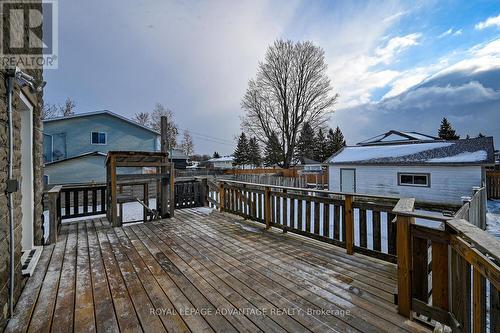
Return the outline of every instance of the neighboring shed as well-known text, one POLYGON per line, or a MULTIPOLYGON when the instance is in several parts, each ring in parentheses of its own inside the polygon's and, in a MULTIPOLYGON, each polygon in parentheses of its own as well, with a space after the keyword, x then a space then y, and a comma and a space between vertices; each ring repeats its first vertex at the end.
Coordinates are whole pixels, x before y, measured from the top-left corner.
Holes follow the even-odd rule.
POLYGON ((174 164, 175 169, 186 169, 188 162, 189 157, 180 149, 173 149, 172 152, 172 157, 174 164))
POLYGON ((329 190, 334 191, 386 195, 392 195, 402 197, 414 197, 418 201, 457 205, 461 204, 463 196, 471 196, 473 186, 481 186, 485 180, 485 167, 494 164, 494 157, 493 138, 489 137, 450 141, 438 140, 430 140, 428 135, 419 141, 414 138, 408 138, 408 144, 402 139, 394 143, 366 141, 354 146, 345 147, 327 160, 329 167, 329 190))
POLYGON ((223 156, 223 157, 208 159, 207 163, 211 168, 216 169, 232 169, 233 167, 234 157, 232 156, 223 156))

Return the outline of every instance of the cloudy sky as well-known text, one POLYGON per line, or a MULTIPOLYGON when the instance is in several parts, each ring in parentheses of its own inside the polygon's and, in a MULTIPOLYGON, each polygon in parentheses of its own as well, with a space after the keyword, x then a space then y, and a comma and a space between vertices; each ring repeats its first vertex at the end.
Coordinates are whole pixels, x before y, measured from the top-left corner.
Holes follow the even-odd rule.
POLYGON ((234 138, 240 130, 241 102, 248 80, 254 77, 259 59, 263 59, 267 46, 276 39, 311 40, 325 50, 329 76, 340 97, 330 121, 332 127, 341 126, 349 145, 390 129, 413 130, 435 135, 441 118, 446 115, 462 136, 481 133, 492 136, 500 143, 500 4, 499 0, 461 1, 446 0, 398 1, 341 1, 259 0, 239 1, 91 0, 59 0, 59 69, 45 71, 46 81, 45 100, 50 103, 63 103, 68 96, 77 102, 77 113, 107 109, 131 118, 138 112, 149 111, 159 102, 172 109, 180 128, 192 131, 196 153, 211 153, 216 150, 223 154, 231 154, 234 148, 234 138))

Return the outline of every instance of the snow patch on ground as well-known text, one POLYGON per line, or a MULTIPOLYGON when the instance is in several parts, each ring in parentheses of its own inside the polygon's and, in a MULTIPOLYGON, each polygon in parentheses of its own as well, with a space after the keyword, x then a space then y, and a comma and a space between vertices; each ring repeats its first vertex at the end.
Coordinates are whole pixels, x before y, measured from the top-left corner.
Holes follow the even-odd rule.
POLYGON ((500 200, 495 200, 491 199, 493 200, 488 200, 487 205, 487 231, 496 237, 500 239, 500 200))
POLYGON ((476 162, 483 161, 487 159, 487 152, 484 150, 478 150, 480 151, 470 152, 465 152, 452 156, 445 157, 439 158, 435 158, 427 160, 427 162, 432 163, 457 163, 476 162))
POLYGON ((205 207, 196 207, 191 209, 194 210, 194 211, 202 214, 207 215, 211 214, 214 209, 215 208, 205 207))

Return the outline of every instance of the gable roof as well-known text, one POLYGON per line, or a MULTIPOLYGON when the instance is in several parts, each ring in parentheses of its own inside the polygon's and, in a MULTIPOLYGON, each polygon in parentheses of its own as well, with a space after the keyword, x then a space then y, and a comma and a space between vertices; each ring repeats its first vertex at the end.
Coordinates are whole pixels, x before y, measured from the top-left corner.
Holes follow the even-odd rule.
POLYGON ((319 165, 323 163, 310 159, 306 157, 302 157, 298 158, 299 165, 319 165))
POLYGON ((451 141, 437 141, 405 144, 379 145, 361 145, 345 147, 326 161, 330 164, 356 164, 371 165, 384 164, 407 165, 490 165, 494 164, 494 149, 492 136, 480 138, 466 139, 451 141))
POLYGON ((175 148, 173 149, 172 150, 172 159, 189 159, 189 158, 184 152, 182 149, 175 148))
POLYGON ((57 161, 47 162, 45 164, 46 166, 55 164, 71 160, 89 156, 99 156, 106 157, 107 155, 107 154, 102 152, 96 151, 91 151, 93 152, 89 152, 78 155, 73 156, 68 158, 56 160, 57 161))
POLYGON ((364 141, 358 143, 357 145, 379 145, 386 144, 405 143, 426 142, 430 141, 439 140, 439 138, 417 132, 406 132, 394 130, 391 130, 387 132, 368 139, 364 141))
POLYGON ((125 117, 115 113, 108 110, 102 110, 98 111, 74 114, 69 116, 63 116, 46 119, 43 120, 44 123, 54 122, 73 119, 98 115, 106 115, 117 118, 121 120, 129 123, 135 126, 139 127, 155 134, 160 135, 161 134, 148 127, 140 124, 136 122, 125 117))

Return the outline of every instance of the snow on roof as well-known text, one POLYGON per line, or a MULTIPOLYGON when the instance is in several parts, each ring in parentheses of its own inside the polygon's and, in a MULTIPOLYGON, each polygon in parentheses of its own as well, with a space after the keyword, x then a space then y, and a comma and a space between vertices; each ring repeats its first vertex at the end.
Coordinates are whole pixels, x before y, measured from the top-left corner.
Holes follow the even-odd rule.
POLYGON ((406 144, 372 145, 351 146, 346 147, 336 154, 328 159, 328 163, 333 164, 404 164, 409 165, 433 163, 438 164, 494 164, 493 141, 492 137, 467 139, 452 141, 441 141, 406 144))
POLYGON ((347 147, 339 154, 331 158, 329 162, 334 163, 350 162, 384 158, 399 157, 418 153, 424 151, 439 148, 451 146, 453 143, 443 142, 438 142, 434 143, 410 144, 375 146, 359 146, 347 147))
POLYGON ((429 159, 427 162, 432 163, 457 163, 478 162, 483 161, 487 159, 487 152, 484 150, 479 150, 474 152, 465 152, 455 155, 446 157, 429 159))
POLYGON ((208 162, 232 162, 234 161, 234 157, 232 156, 224 156, 222 157, 209 159, 208 162))

